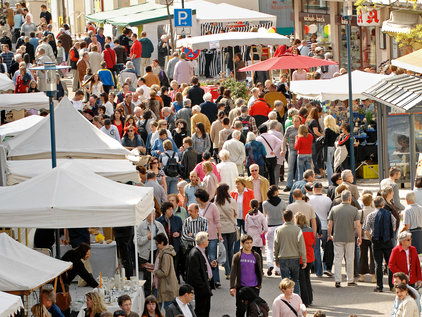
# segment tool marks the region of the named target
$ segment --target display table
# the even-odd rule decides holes
[[[116,295],[114,301],[110,303],[105,303],[107,310],[112,313],[120,309],[117,302],[117,297],[121,295],[126,294],[130,296],[132,300],[132,311],[137,313],[141,315],[143,311],[145,299],[143,288],[144,281],[140,281],[139,286],[135,289],[137,290],[126,288],[127,290],[116,291]],[[75,312],[79,312],[77,317],[85,317],[86,299],[85,295],[89,292],[93,291],[93,289],[89,287],[78,287],[73,282],[70,288],[70,293],[72,297],[71,310]]]
[[[118,266],[117,249],[116,242],[114,241],[109,244],[101,244],[95,243],[91,244],[91,252],[90,261],[92,269],[92,274],[96,279],[101,271],[102,277],[113,277]],[[61,245],[60,250],[61,256],[71,249],[71,245]],[[55,250],[55,247],[52,248]]]

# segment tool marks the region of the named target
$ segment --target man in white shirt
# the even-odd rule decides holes
[[[74,97],[71,101],[71,102],[76,110],[79,111],[83,111],[83,108],[84,106],[82,101],[84,97],[84,92],[81,90],[79,90],[75,92],[75,96]]]
[[[240,176],[243,172],[244,163],[246,158],[245,146],[244,145],[240,140],[241,132],[237,130],[232,133],[232,138],[229,140],[225,141],[222,148],[226,150],[230,153],[229,160],[230,161],[236,164],[238,170]]]
[[[330,210],[332,202],[331,199],[324,195],[322,193],[323,186],[320,182],[316,182],[313,186],[313,195],[309,195],[309,203],[313,208],[321,223],[322,238],[317,232],[316,240],[314,249],[315,261],[315,274],[319,277],[321,277],[323,273],[330,276],[332,273],[330,274],[332,268],[333,260],[334,255],[331,248],[327,249],[327,236],[328,214]],[[321,258],[321,241],[324,252],[324,256],[325,260],[322,265]],[[324,273],[323,270],[323,265],[324,267]],[[327,256],[330,254],[332,256]]]
[[[192,286],[188,284],[180,285],[179,292],[179,296],[175,298],[171,304],[170,304],[166,310],[166,317],[184,316],[187,317],[196,317],[193,309],[190,303],[194,298],[194,290]]]
[[[252,95],[248,102],[248,107],[249,109],[258,98],[258,95],[260,91],[259,92],[259,88],[256,87],[251,90]]]
[[[138,79],[138,86],[137,90],[140,89],[142,89],[143,93],[143,97],[146,99],[150,98],[150,90],[151,88],[146,85],[145,79],[141,77],[141,78]]]
[[[401,169],[398,167],[391,167],[389,171],[389,178],[383,179],[380,184],[380,188],[381,190],[388,186],[392,187],[393,189],[394,195],[392,201],[395,207],[399,209],[401,211],[405,209],[405,208],[401,203],[400,201],[399,188],[398,184],[396,183],[401,177]]]
[[[111,120],[109,119],[105,119],[104,121],[104,125],[100,130],[104,133],[115,139],[120,143],[121,142],[119,132],[116,126],[111,124]]]
[[[268,177],[271,185],[278,185],[280,172],[280,165],[278,159],[279,159],[283,142],[276,136],[272,134],[268,133],[268,129],[267,125],[263,124],[259,127],[259,135],[256,139],[256,141],[260,142],[264,145],[266,152],[266,162],[268,170]]]

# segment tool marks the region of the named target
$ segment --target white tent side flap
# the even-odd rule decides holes
[[[65,262],[43,254],[27,247],[11,238],[5,233],[0,233],[0,291],[28,291],[33,290],[52,280],[59,275],[71,268],[72,262]]]
[[[40,92],[36,93],[31,93],[9,94],[2,94],[0,100],[0,110],[10,110],[35,109],[39,110],[44,108],[47,109],[49,108],[49,99],[44,92]]]
[[[130,155],[130,152],[126,149],[116,140],[102,132],[82,116],[73,106],[67,97],[64,97],[60,103],[55,109],[55,122],[56,144],[57,158],[91,158],[124,159],[126,155]],[[8,159],[34,159],[49,158],[51,154],[50,139],[50,126],[49,115],[40,122],[13,139],[7,141],[8,155]]]
[[[3,292],[0,291],[0,317],[11,317],[21,309],[24,308],[21,298],[21,297]]]
[[[0,126],[0,142],[7,137],[14,137],[25,131],[33,126],[42,120],[43,118],[42,116],[34,115],[30,115],[32,116],[25,117],[21,119],[13,121],[9,123]],[[2,97],[4,96],[3,94]],[[20,95],[15,95],[18,96]]]
[[[0,223],[6,227],[49,228],[105,227],[130,226],[139,224],[153,209],[153,189],[149,187],[132,186],[116,182],[95,174],[84,166],[73,162],[64,164],[22,183],[12,186],[0,187]]]
[[[112,180],[123,183],[131,181],[138,183],[140,182],[138,170],[136,170],[136,166],[126,159],[122,160],[118,159],[114,160],[106,159],[57,159],[57,166],[60,166],[66,163],[72,163],[81,164],[87,167],[91,171],[97,174]],[[39,160],[10,160],[6,161],[7,167],[7,182],[8,186],[17,184],[51,170],[51,159],[41,159]]]
[[[14,82],[6,75],[2,73],[0,73],[0,91],[4,92],[9,91],[14,91],[15,87]]]

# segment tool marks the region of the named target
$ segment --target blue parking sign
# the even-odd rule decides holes
[[[175,27],[192,27],[192,9],[174,9],[174,23]]]

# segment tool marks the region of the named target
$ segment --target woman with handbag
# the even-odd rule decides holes
[[[248,287],[244,287],[239,290],[239,297],[242,302],[246,307],[246,316],[251,317],[269,317],[269,307],[265,300],[258,296],[256,292],[251,289],[253,288]]]
[[[279,286],[282,294],[275,298],[272,307],[272,317],[295,317],[302,316],[306,315],[306,306],[302,302],[301,297],[297,294],[293,293],[295,282],[294,282],[288,278],[284,278],[281,282]]]
[[[331,115],[325,116],[324,123],[325,128],[324,133],[324,155],[326,162],[326,168],[327,178],[330,186],[332,186],[331,176],[333,175],[333,163],[335,147],[335,142],[338,136],[339,130],[340,130],[336,122],[336,119]]]
[[[224,245],[226,250],[226,261],[224,265],[226,279],[230,278],[231,265],[234,252],[234,244],[237,239],[237,221],[236,223],[238,209],[236,201],[230,196],[229,191],[229,185],[222,183],[217,188],[215,201],[215,205],[217,206],[220,216],[221,229],[223,240]]]
[[[100,316],[103,312],[107,311],[103,300],[99,293],[95,292],[90,292],[86,294],[86,306],[88,306],[84,309],[85,313],[85,317],[100,317]]]

